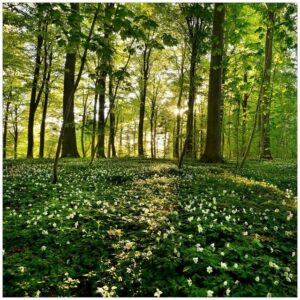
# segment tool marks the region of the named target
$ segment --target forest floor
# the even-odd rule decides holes
[[[4,296],[214,296],[297,296],[297,217],[296,206],[297,170],[295,162],[250,162],[244,170],[236,170],[233,164],[205,165],[194,162],[186,164],[180,172],[174,162],[161,160],[117,159],[97,160],[90,168],[86,159],[60,161],[59,174],[60,182],[55,185],[51,183],[52,160],[32,160],[4,161],[3,188],[4,208],[3,212],[4,248],[3,264],[4,286]]]

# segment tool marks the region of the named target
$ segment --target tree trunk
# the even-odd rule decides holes
[[[86,122],[87,105],[88,99],[88,92],[85,99],[84,96],[85,96],[83,93],[83,113],[82,118],[81,135],[81,146],[82,154],[85,159],[86,156],[85,146],[84,139],[85,141],[84,137]]]
[[[231,160],[231,104],[229,104],[228,115],[228,135],[227,139],[228,147],[228,160]]]
[[[270,131],[269,127],[270,111],[271,100],[270,89],[271,76],[272,62],[272,54],[273,34],[273,30],[275,19],[275,14],[270,8],[271,5],[269,4],[267,32],[266,31],[265,52],[265,60],[264,64],[265,74],[265,80],[263,88],[263,93],[261,109],[261,129],[260,152],[260,159],[272,159],[271,151],[270,146],[271,148],[270,141]]]
[[[192,50],[191,60],[190,62],[189,83],[188,108],[187,127],[185,153],[188,157],[192,158],[194,157],[193,152],[193,137],[194,109],[195,95],[196,89],[195,84],[196,66],[197,52],[197,48],[198,46],[193,43]]]
[[[203,130],[204,124],[203,125],[204,113],[203,111],[204,109],[201,102],[200,107],[200,133],[199,131],[200,139],[199,143],[200,145],[200,159],[201,159],[203,152]]]
[[[107,73],[103,71],[99,81],[100,92],[99,96],[99,100],[98,121],[98,142],[97,157],[105,158],[105,117],[104,113],[105,107],[105,99],[106,79]]]
[[[98,123],[98,136],[97,153],[97,157],[106,158],[105,153],[105,126],[106,122],[104,113],[105,109],[105,102],[106,82],[106,78],[108,73],[107,69],[110,62],[111,62],[111,58],[109,54],[103,53],[101,59],[101,64],[100,69],[103,69],[100,73],[99,82],[99,89],[100,91],[99,96],[99,100]],[[109,44],[110,30],[107,24],[104,24],[104,39],[108,45]],[[105,3],[105,16],[108,17],[110,11],[114,4],[112,3]]]
[[[247,117],[247,110],[249,94],[248,93],[244,93],[242,104],[242,128],[241,132],[242,136],[242,145],[241,152],[242,156],[244,155],[246,148],[246,135]],[[247,71],[245,71],[244,76],[244,81],[245,85],[248,81],[248,78]]]
[[[213,31],[212,40],[215,41],[212,45],[210,68],[208,102],[207,125],[206,148],[201,160],[204,162],[222,162],[223,160],[221,152],[221,101],[222,93],[221,95],[222,77],[222,58],[224,43],[224,29],[225,7],[223,3],[216,3],[214,9]]]
[[[63,139],[62,144],[62,152],[61,157],[75,157],[73,158],[79,157],[79,154],[77,148],[76,136],[76,132],[74,120],[74,92],[73,94],[74,86],[75,71],[76,57],[76,53],[67,53],[66,57],[64,77],[64,82],[63,105],[63,111],[65,126],[65,130]]]
[[[71,157],[75,158],[80,157],[77,149],[76,132],[75,124],[74,119],[74,85],[75,77],[76,55],[76,50],[72,50],[72,52],[68,52],[66,56],[65,66],[64,73],[64,82],[63,105],[63,114],[65,127],[64,131],[64,135],[62,141],[62,152],[61,157]],[[71,9],[71,17],[73,14],[75,18],[79,12],[79,3],[70,3]],[[71,30],[71,35],[78,33],[78,29],[73,23],[73,27]],[[81,24],[77,24],[78,28]],[[74,46],[70,42],[70,46]]]
[[[142,84],[140,94],[140,103],[139,116],[138,137],[138,155],[141,157],[145,156],[144,155],[143,137],[144,131],[144,125],[145,107],[147,92],[147,80],[148,82],[150,68],[149,67],[150,57],[152,49],[151,47],[149,48],[145,43],[145,47],[143,52],[143,56],[142,77]]]
[[[123,123],[121,119],[120,131],[119,142],[119,156],[121,156],[123,152],[122,150],[123,134]]]
[[[4,125],[3,140],[3,159],[6,159],[7,147],[7,140],[8,122],[8,118],[9,110],[11,102],[10,100],[12,95],[12,91],[10,89],[9,95],[9,99],[6,103],[6,107],[5,111],[4,122],[3,127]]]
[[[181,110],[183,89],[184,77],[184,67],[185,59],[186,47],[186,43],[182,52],[182,57],[180,69],[180,75],[179,82],[180,86],[177,104],[177,108],[176,125],[176,130],[174,146],[174,158],[178,159],[179,157],[180,149],[180,141],[181,121],[182,114]]]
[[[150,122],[150,126],[151,138],[150,142],[151,148],[151,158],[155,158],[156,156],[155,141],[156,143],[155,124],[156,106],[158,91],[158,85],[155,89],[155,85],[154,83],[153,92],[153,93],[151,101],[151,105]]]
[[[91,151],[91,156],[94,157],[95,151],[96,150],[95,147],[96,134],[97,120],[96,118],[97,114],[97,106],[98,94],[97,87],[100,81],[96,80],[95,85],[95,93],[94,100],[93,115],[93,119],[92,134]]]
[[[101,4],[99,3],[98,3],[96,11],[94,15],[92,23],[89,32],[88,36],[86,40],[83,54],[81,58],[81,62],[78,74],[71,94],[67,102],[68,103],[66,111],[66,115],[68,116],[71,105],[72,104],[71,99],[74,98],[74,95],[81,79],[82,74],[86,60],[88,48],[91,39],[94,31],[94,29],[98,15],[100,11]],[[58,180],[58,167],[59,157],[61,150],[63,140],[65,131],[65,120],[66,118],[64,116],[59,136],[56,150],[54,163],[53,168],[53,179],[51,183],[56,184]]]
[[[18,108],[17,103],[14,108],[14,119],[13,123],[14,135],[14,159],[17,159],[18,155],[18,137],[19,133],[18,128]]]
[[[155,109],[154,120],[154,126],[153,131],[154,129],[153,135],[153,139],[154,141],[153,146],[154,158],[158,157],[157,156],[157,137],[156,139],[157,135],[157,109]]]
[[[46,120],[48,105],[50,89],[50,85],[51,71],[52,62],[53,54],[51,50],[49,56],[48,68],[48,72],[45,84],[45,88],[44,101],[42,105],[43,107],[41,124],[40,135],[40,139],[39,156],[40,158],[44,158],[44,154],[45,134],[45,128]]]
[[[111,157],[116,157],[115,140],[115,110],[114,112],[115,106],[115,98],[113,94],[113,79],[111,74],[109,77],[109,90],[110,110],[110,127],[109,142],[109,146],[108,157],[113,156]]]
[[[29,107],[28,128],[28,137],[27,154],[27,158],[33,158],[34,136],[34,123],[35,113],[37,108],[36,99],[37,88],[39,77],[41,61],[41,55],[42,47],[44,40],[43,34],[42,32],[43,28],[41,22],[42,21],[39,21],[38,30],[39,33],[37,39],[36,57],[35,62],[35,66],[31,92],[30,104]]]

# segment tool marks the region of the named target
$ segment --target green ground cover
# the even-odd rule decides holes
[[[3,188],[3,206],[4,254],[3,258],[4,296],[204,296],[297,296],[297,241],[296,226],[297,222],[296,203],[297,172],[295,163],[279,161],[267,162],[251,162],[245,169],[236,171],[232,164],[214,165],[189,164],[179,172],[174,162],[131,159],[98,160],[89,168],[87,160],[61,160],[60,169],[60,182],[55,185],[51,184],[52,161],[24,161],[4,161]]]

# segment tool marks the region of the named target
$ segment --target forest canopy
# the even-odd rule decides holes
[[[218,7],[219,16],[214,16],[214,5],[205,3],[180,4],[127,3],[123,4],[85,3],[5,3],[3,7],[3,112],[4,128],[3,137],[4,157],[11,158],[55,158],[59,135],[63,130],[61,157],[90,157],[139,156],[157,158],[179,158],[183,152],[186,157],[208,160],[207,153],[217,149],[216,160],[242,160],[248,150],[247,156],[254,158],[296,158],[296,115],[297,103],[296,80],[296,5],[287,3],[266,4],[262,3],[225,4]],[[220,25],[219,32],[213,31],[214,17],[218,18],[215,22]],[[209,73],[219,73],[217,81],[213,76]],[[222,40],[222,46],[218,41],[218,33]]]

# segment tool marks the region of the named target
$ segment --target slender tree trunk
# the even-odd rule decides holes
[[[244,93],[242,104],[242,128],[241,132],[242,136],[242,145],[241,154],[244,155],[246,147],[246,135],[247,117],[247,111],[249,94],[248,93]],[[248,76],[247,71],[245,71],[244,76],[244,83],[247,84],[248,80]]]
[[[194,116],[193,135],[193,148],[194,158],[196,161],[197,157],[198,147],[197,136],[198,138],[197,129],[197,124],[196,119],[197,121],[197,115],[195,110]]]
[[[203,130],[204,124],[203,125],[204,113],[203,111],[204,109],[201,102],[200,107],[200,133],[199,131],[200,139],[199,143],[200,145],[200,159],[201,159],[203,152]]]
[[[228,147],[228,159],[231,160],[231,104],[229,104],[228,117],[228,135],[227,139]]]
[[[15,105],[14,110],[14,119],[13,123],[14,135],[14,159],[17,159],[18,155],[18,138],[19,134],[18,125],[18,107],[19,106]]]
[[[91,151],[91,155],[93,158],[95,151],[95,146],[96,134],[97,120],[96,115],[97,117],[97,107],[98,93],[97,88],[99,84],[99,82],[100,81],[96,80],[95,85],[95,93],[94,100],[93,115],[93,119],[92,134]]]
[[[221,122],[220,118],[221,114],[221,102],[222,92],[221,88],[222,84],[222,59],[224,43],[224,28],[225,6],[221,3],[216,3],[214,9],[213,32],[212,38],[216,41],[212,45],[210,68],[208,102],[207,125],[206,148],[201,160],[204,162],[219,162],[223,161],[221,153]]]
[[[145,43],[145,47],[143,52],[143,56],[142,77],[142,84],[140,94],[140,103],[139,116],[138,137],[138,155],[141,157],[145,156],[144,155],[144,142],[143,138],[144,130],[144,124],[145,108],[147,92],[147,84],[149,76],[150,66],[150,57],[152,49],[151,47],[149,48]]]
[[[46,120],[48,105],[50,89],[50,85],[51,71],[52,62],[53,54],[51,49],[49,56],[48,68],[48,72],[45,84],[45,86],[44,101],[42,105],[43,109],[42,114],[41,126],[40,133],[40,139],[39,156],[40,158],[44,158],[44,154],[45,134],[45,130]]]
[[[86,155],[84,139],[86,122],[87,105],[88,99],[88,92],[85,99],[83,94],[83,113],[82,118],[81,135],[81,146],[82,154],[85,159]]]
[[[100,90],[99,99],[98,120],[98,142],[97,157],[105,158],[105,117],[104,113],[105,109],[105,97],[106,81],[106,77],[107,73],[103,72],[101,77],[99,81]]]
[[[151,101],[151,105],[150,122],[150,126],[151,138],[150,142],[151,148],[151,158],[155,158],[156,157],[155,148],[155,138],[156,140],[155,131],[155,120],[156,110],[156,106],[158,91],[158,85],[155,89],[155,85],[154,83],[153,92],[153,93]]]
[[[136,139],[137,125],[135,121],[134,120],[134,125],[133,140],[133,151],[135,157],[136,151]]]
[[[163,157],[165,160],[166,156],[166,152],[167,138],[167,126],[165,121],[164,128],[164,141],[163,146],[164,144],[163,148],[164,146]]]
[[[119,156],[121,156],[123,151],[122,152],[122,148],[123,144],[122,146],[123,138],[123,123],[121,119],[120,131],[119,140]]]
[[[239,165],[240,154],[239,141],[239,135],[240,119],[240,99],[238,99],[237,115],[236,124],[236,167],[240,166]]]
[[[4,125],[3,140],[3,159],[6,159],[7,147],[7,141],[8,123],[8,118],[9,110],[11,102],[10,100],[12,96],[12,92],[10,89],[9,95],[9,99],[6,103],[5,114],[4,118],[4,122],[3,127]]]
[[[110,109],[110,127],[109,142],[109,146],[108,157],[113,156],[111,157],[116,157],[115,140],[115,110],[114,112],[115,106],[115,98],[113,94],[113,79],[111,74],[109,77],[109,89]]]
[[[154,158],[158,157],[157,156],[157,107],[155,110],[154,117],[154,121],[153,136],[154,143],[153,144],[154,149],[153,150],[154,154]]]
[[[179,159],[178,166],[180,168],[181,168],[184,156],[187,154],[188,157],[193,157],[193,124],[195,93],[195,72],[197,53],[197,47],[196,47],[193,42],[191,60],[190,64],[189,85],[188,106],[188,113],[186,129],[186,137],[181,154]]]
[[[35,114],[37,107],[36,99],[37,87],[39,78],[41,62],[41,53],[44,40],[43,34],[42,32],[43,28],[42,23],[43,22],[39,21],[38,28],[38,32],[36,53],[35,66],[31,92],[30,104],[29,107],[28,128],[28,137],[27,154],[27,158],[33,158],[34,136],[34,122]]]
[[[179,88],[179,92],[177,104],[177,108],[176,125],[176,130],[174,146],[174,158],[178,159],[179,157],[180,149],[180,139],[181,123],[182,111],[181,113],[182,107],[181,109],[182,103],[183,86],[184,80],[184,67],[185,59],[186,47],[186,43],[182,52],[182,56],[180,69]]]
[[[193,137],[194,109],[195,95],[196,89],[195,82],[196,70],[197,48],[198,46],[193,43],[192,50],[191,60],[190,64],[189,83],[188,107],[187,127],[185,152],[186,155],[191,158],[194,156],[193,153]]]
[[[130,157],[130,149],[131,151],[130,143],[130,139],[129,128],[128,128],[126,137],[127,143],[127,156]]]
[[[99,83],[99,89],[100,91],[99,96],[99,100],[98,123],[98,138],[97,153],[97,157],[105,158],[105,128],[106,122],[104,113],[105,111],[105,98],[106,88],[107,68],[111,61],[111,57],[104,53],[101,58],[101,69],[103,69],[100,74]],[[104,39],[109,45],[110,29],[106,23],[104,26]],[[106,18],[110,14],[110,10],[111,10],[114,4],[112,3],[105,3],[105,12]]]
[[[270,84],[271,80],[272,58],[273,32],[273,29],[275,21],[275,14],[269,7],[268,16],[268,22],[266,35],[265,50],[265,60],[264,64],[265,72],[265,83],[263,89],[263,93],[261,109],[261,123],[262,127],[261,129],[260,152],[260,159],[272,159],[271,151],[270,146],[271,148],[270,141],[270,130],[269,126],[270,112],[271,101]]]

